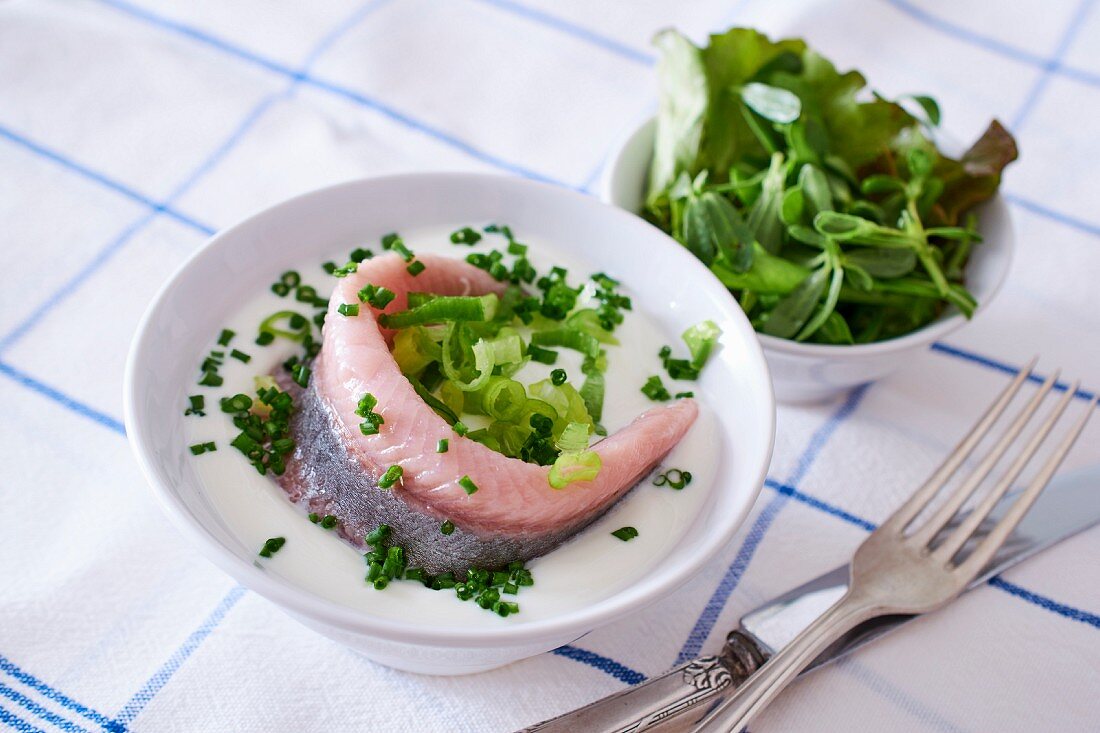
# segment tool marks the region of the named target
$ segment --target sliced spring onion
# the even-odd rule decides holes
[[[702,368],[705,364],[718,340],[721,335],[721,329],[712,321],[708,320],[699,323],[689,328],[682,334],[682,338],[686,344],[691,355],[691,366],[698,370]]]
[[[442,360],[443,372],[454,385],[463,391],[476,391],[486,384],[492,375],[494,364],[492,346],[484,339],[477,340],[468,350],[472,354],[474,363],[472,367],[476,375],[466,381],[460,371],[460,365],[456,364],[454,359],[455,345],[461,346],[461,336],[460,329],[452,327],[445,334],[442,347]]]
[[[442,354],[440,345],[433,339],[428,331],[423,326],[417,326],[396,331],[392,355],[402,372],[407,375],[418,375],[430,364],[440,361]]]
[[[436,397],[418,380],[414,377],[406,377],[417,393],[437,414],[450,424],[453,425],[458,421],[458,417],[455,411],[450,408],[446,403]],[[438,450],[438,452],[446,452],[446,447],[442,450]],[[446,443],[444,438],[440,443]]]
[[[268,333],[274,336],[286,338],[299,343],[303,342],[306,337],[310,335],[311,331],[309,320],[295,311],[286,310],[275,313],[262,321],[259,327],[260,334]],[[283,320],[287,321],[286,328],[281,328],[276,325]]]
[[[594,451],[583,451],[572,453],[564,453],[558,457],[549,470],[548,481],[551,487],[557,489],[562,489],[574,482],[594,480],[598,476],[602,463],[599,454]]]
[[[479,322],[491,320],[495,314],[500,300],[494,293],[482,296],[441,296],[430,300],[414,308],[380,316],[379,321],[383,327],[394,329],[429,323],[452,322],[456,321]]]
[[[601,346],[599,340],[592,335],[577,328],[557,328],[548,330],[535,332],[531,338],[531,343],[540,346],[557,346],[572,349],[592,358],[597,358]]]
[[[585,450],[588,446],[590,428],[589,424],[577,422],[572,422],[567,425],[558,438],[556,442],[559,449],[564,453],[577,452]]]

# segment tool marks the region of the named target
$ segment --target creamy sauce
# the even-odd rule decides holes
[[[609,346],[603,424],[612,434],[655,405],[639,391],[649,375],[660,375],[669,392],[694,391],[701,407],[697,422],[661,465],[691,471],[694,481],[681,491],[653,486],[648,477],[594,524],[554,551],[529,563],[536,585],[521,589],[518,596],[501,596],[519,603],[521,612],[506,619],[456,598],[452,590],[432,591],[415,582],[399,581],[378,592],[364,582],[366,568],[361,553],[306,518],[271,478],[261,476],[229,442],[239,433],[217,402],[224,396],[255,393],[253,376],[267,374],[301,348],[284,338],[264,347],[254,344],[259,323],[270,314],[287,308],[312,315],[312,307],[265,291],[244,304],[224,325],[236,333],[220,371],[225,383],[218,390],[196,389],[206,395],[206,418],[188,418],[189,444],[215,440],[218,450],[193,458],[207,496],[243,546],[259,550],[268,537],[285,536],[287,544],[270,559],[256,559],[259,566],[314,594],[370,614],[416,623],[496,627],[555,616],[605,598],[636,582],[679,541],[700,512],[715,481],[719,424],[706,407],[708,401],[698,382],[672,381],[662,368],[657,351],[667,343],[679,358],[687,353],[678,333],[664,333],[644,316],[645,297],[623,286],[620,291],[633,298],[634,306],[614,333],[621,345]],[[474,247],[451,245],[448,230],[401,231],[405,243],[415,252],[430,252],[458,258],[507,246],[502,237],[488,234]],[[571,285],[592,273],[591,267],[558,254],[548,244],[518,236],[529,247],[528,258],[541,274],[555,264],[568,268]],[[548,377],[551,368],[564,368],[578,388],[582,380],[580,355],[567,349],[554,349],[560,353],[556,365],[528,364],[515,378],[526,385]],[[314,260],[297,267],[305,284],[316,286],[319,295],[327,296],[333,281]],[[628,524],[638,529],[639,536],[625,543],[609,533]],[[253,356],[247,365],[227,356],[233,347]],[[346,251],[334,253],[330,259],[341,266],[357,243],[350,243]],[[378,245],[363,245],[379,254]],[[206,354],[195,354],[196,366]],[[210,349],[222,350],[211,341]]]

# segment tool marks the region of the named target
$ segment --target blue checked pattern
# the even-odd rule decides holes
[[[1067,176],[1084,187],[1100,156],[1097,144],[1081,146],[1071,119],[1100,112],[1100,21],[1093,1],[1016,8],[886,0],[865,4],[701,3],[690,12],[684,8],[528,0],[456,0],[444,7],[408,0],[317,3],[309,12],[330,19],[301,61],[289,60],[245,41],[254,19],[151,0],[86,0],[65,18],[52,7],[0,7],[0,31],[76,26],[81,37],[141,38],[147,53],[187,56],[243,83],[265,84],[254,105],[214,97],[229,129],[198,162],[172,159],[172,142],[141,152],[182,173],[167,195],[156,195],[101,162],[88,138],[52,136],[36,128],[17,76],[0,72],[0,155],[20,155],[26,175],[60,183],[34,192],[64,210],[69,197],[95,191],[135,214],[97,243],[27,239],[5,246],[4,262],[20,269],[42,250],[50,257],[30,295],[0,294],[1,436],[22,449],[0,490],[13,516],[36,517],[44,500],[56,516],[98,491],[117,509],[96,516],[103,530],[58,516],[58,526],[87,536],[104,558],[67,558],[52,585],[43,559],[18,542],[22,525],[0,532],[4,558],[22,558],[11,596],[0,597],[0,723],[16,731],[408,728],[407,707],[430,700],[419,721],[425,730],[508,730],[614,691],[716,647],[739,614],[759,601],[839,562],[923,473],[979,404],[1036,349],[1087,378],[1077,398],[1088,400],[1097,384],[1093,283],[1074,274],[1100,271],[1100,216],[1076,199],[1049,195],[1051,175]],[[735,544],[676,597],[535,660],[471,679],[435,680],[386,672],[310,635],[207,567],[179,560],[187,551],[167,536],[134,471],[121,477],[109,468],[127,462],[116,388],[76,376],[107,349],[124,350],[129,332],[80,341],[71,319],[112,316],[106,292],[146,274],[140,259],[155,250],[169,262],[233,219],[209,202],[261,184],[263,165],[283,154],[281,130],[297,144],[320,118],[332,128],[366,129],[382,142],[350,172],[362,176],[397,168],[450,166],[508,173],[591,192],[616,134],[653,108],[650,33],[672,23],[697,33],[734,22],[808,37],[831,53],[846,43],[846,61],[866,70],[873,81],[926,75],[929,93],[957,94],[1004,81],[997,69],[1012,64],[1012,82],[998,91],[1015,106],[1003,113],[1019,133],[1024,155],[1046,156],[1006,181],[1006,196],[1021,221],[1021,262],[1001,302],[975,324],[892,380],[858,390],[834,407],[781,410],[776,459],[758,505]],[[855,709],[864,725],[890,730],[1083,729],[1100,714],[1093,695],[1079,707],[1050,705],[1053,694],[1100,685],[1100,593],[1089,573],[1100,539],[1095,530],[1045,554],[947,610],[800,685],[759,720],[754,730],[805,730],[808,709],[816,729],[842,726]],[[470,39],[469,57],[450,60],[473,105],[489,90],[511,95],[513,113],[486,130],[452,119],[347,61],[349,53],[383,39],[431,32],[436,14],[445,12]],[[574,55],[596,80],[583,109],[553,108],[564,125],[581,113],[595,153],[562,165],[531,139],[520,161],[500,139],[523,140],[524,116],[548,111],[529,94],[527,77]],[[972,639],[997,619],[1045,639],[1051,675],[1026,677],[1011,654],[983,648],[969,674],[983,674],[988,704],[974,706],[951,694],[964,681],[933,662],[953,651],[949,625]],[[491,51],[493,36],[500,42],[520,37],[532,56],[495,65],[492,78],[466,79],[461,70]],[[323,711],[292,706],[305,668],[328,677]],[[944,78],[938,61],[914,54],[940,45],[976,78]],[[375,56],[374,63],[409,66],[405,82],[444,93],[444,80],[416,77],[416,59]],[[5,218],[11,232],[37,211],[12,186]],[[1011,37],[1010,27],[1056,20],[1046,45]],[[91,618],[76,613],[87,603],[110,587],[115,602]],[[881,27],[914,43],[892,51],[872,44]],[[140,574],[135,558],[165,567],[146,587],[126,576]],[[291,33],[315,25],[264,4]],[[1076,458],[1080,466],[1100,460],[1095,431]],[[279,196],[243,196],[236,217]],[[103,82],[95,68],[71,68],[90,87]],[[938,406],[928,385],[960,385]],[[905,643],[919,645],[927,667],[904,655]],[[569,93],[581,78],[549,77]],[[394,704],[364,709],[363,694]],[[1043,270],[1056,260],[1070,263],[1072,272]],[[210,697],[230,688],[225,705],[208,705]],[[1074,670],[1058,651],[1073,648]],[[0,70],[9,50],[1,36]],[[850,704],[827,708],[841,694]]]

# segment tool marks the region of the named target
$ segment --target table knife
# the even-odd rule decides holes
[[[687,731],[703,712],[725,696],[846,592],[849,574],[846,565],[826,573],[754,609],[742,617],[738,628],[729,633],[722,650],[716,655],[700,657],[638,685],[561,716],[527,727],[519,733],[626,733]],[[1100,522],[1100,465],[1056,477],[1000,552],[970,588],[983,584],[986,580],[1047,547]],[[811,669],[839,658],[867,642],[902,626],[910,617],[894,617],[878,620],[859,628],[815,661]],[[1000,514],[996,513],[987,522],[991,527]]]

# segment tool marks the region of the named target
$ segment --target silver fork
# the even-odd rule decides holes
[[[1073,425],[1028,486],[1018,496],[998,524],[965,558],[955,559],[971,535],[1005,495],[1043,443],[1079,389],[1079,382],[1068,388],[1001,477],[973,511],[936,545],[936,539],[1018,438],[1058,379],[1058,372],[1050,376],[1014,418],[1008,428],[974,470],[928,519],[908,533],[909,525],[923,512],[992,428],[1033,370],[1037,358],[1013,380],[967,435],[921,488],[859,546],[851,563],[851,581],[848,593],[740,686],[738,690],[699,720],[695,732],[738,731],[821,653],[860,623],[884,615],[925,613],[937,609],[955,598],[992,558],[1046,486],[1086,424],[1098,401],[1094,395],[1083,415]]]

